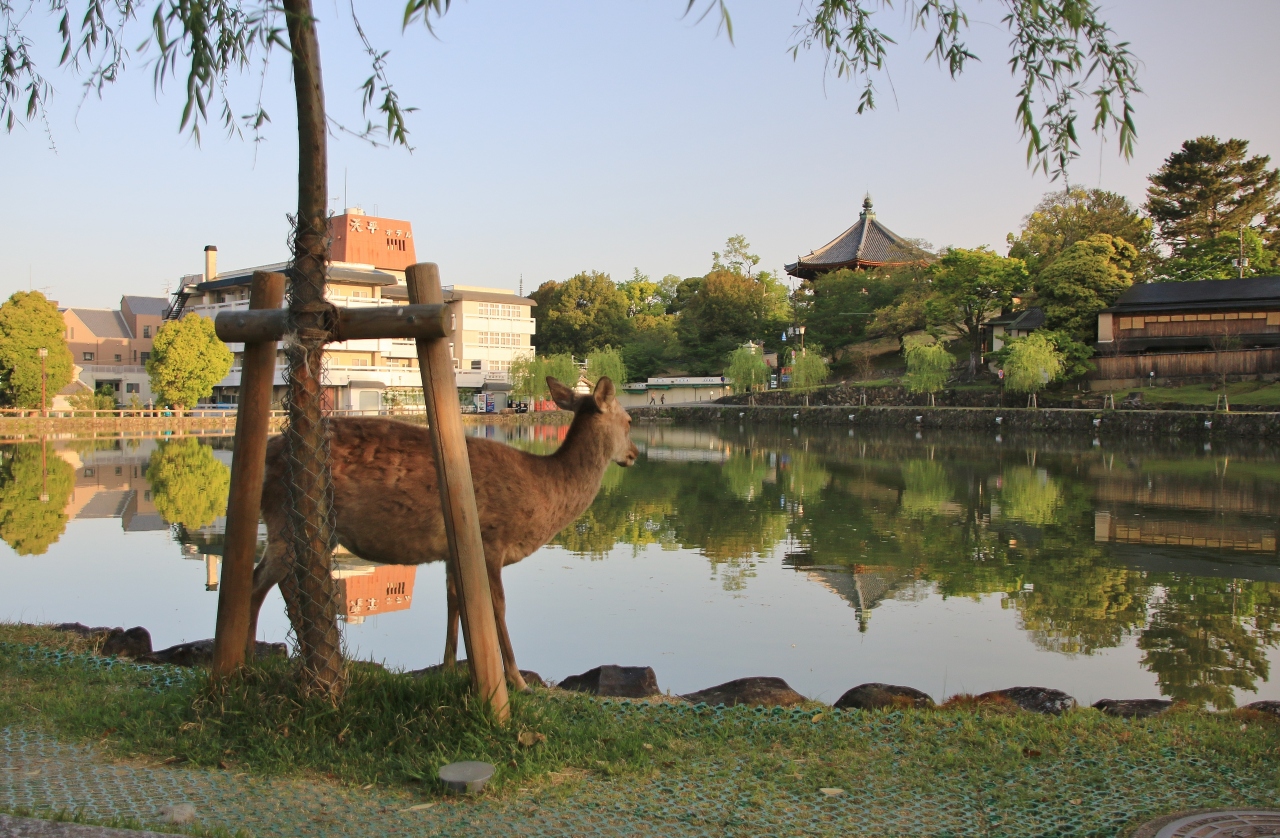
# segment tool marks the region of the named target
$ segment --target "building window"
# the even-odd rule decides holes
[[[84,468],[84,477],[95,477],[95,468]]]
[[[116,466],[114,470],[115,475],[118,476],[122,476],[123,472],[122,471],[122,467],[120,466]]]
[[[126,393],[131,393],[136,394],[140,393],[140,384],[136,383],[126,383],[125,387]]]
[[[140,360],[141,364],[145,365],[148,361],[151,353],[149,352],[142,352],[140,356]]]
[[[95,358],[95,353],[91,352],[85,352],[81,355],[83,360],[89,362],[93,361]]]
[[[513,333],[483,332],[478,332],[479,345],[483,346],[504,347],[517,347],[522,345],[521,340],[521,335]]]
[[[143,326],[143,338],[148,340],[151,336],[151,326]]]
[[[524,307],[508,304],[504,304],[484,302],[479,302],[479,315],[483,316],[509,318],[518,318],[522,316],[521,309]]]
[[[74,340],[75,336],[75,332],[74,327],[70,327],[69,330],[69,335],[70,339]]]
[[[144,490],[144,500],[150,503],[151,499],[151,491],[151,489]]]
[[[350,297],[355,298],[369,298],[371,293],[367,290],[351,290]]]
[[[118,353],[114,355],[114,360],[117,362],[121,362],[122,358],[121,354]]]
[[[480,370],[482,367],[482,362],[479,360],[472,360],[471,363],[471,370]]]

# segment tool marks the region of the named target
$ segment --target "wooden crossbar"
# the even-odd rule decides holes
[[[366,308],[338,308],[338,323],[328,342],[339,342],[362,339],[434,339],[450,336],[451,330],[446,306],[442,304],[423,304],[388,307]],[[271,310],[259,310],[253,309],[219,313],[215,319],[216,334],[223,342],[247,344],[281,340],[287,332],[288,310],[278,308]]]

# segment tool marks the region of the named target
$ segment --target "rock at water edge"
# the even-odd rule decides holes
[[[742,704],[762,706],[795,706],[808,700],[791,688],[783,679],[775,677],[749,677],[732,681],[683,696],[686,700],[696,703],[731,706]]]
[[[846,691],[833,706],[840,709],[857,709],[870,710],[907,707],[919,709],[927,709],[935,706],[933,699],[926,693],[911,687],[877,683],[866,683]]]
[[[644,698],[661,694],[654,670],[650,667],[633,666],[601,665],[581,674],[567,677],[556,685],[562,689],[585,692],[604,697]]]
[[[1041,687],[1015,687],[983,693],[978,696],[979,701],[986,700],[1006,700],[1027,711],[1048,714],[1060,714],[1076,707],[1077,703],[1073,697],[1059,690]]]
[[[1096,709],[1105,714],[1121,718],[1147,718],[1161,714],[1173,706],[1173,701],[1158,699],[1141,699],[1125,700],[1103,699],[1091,705]]]

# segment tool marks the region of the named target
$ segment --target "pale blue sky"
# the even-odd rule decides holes
[[[684,0],[472,0],[455,4],[432,38],[417,26],[401,35],[395,3],[363,4],[362,21],[378,45],[391,50],[390,69],[406,103],[420,108],[409,120],[415,152],[371,148],[340,136],[330,143],[332,207],[341,211],[344,168],[351,203],[414,223],[419,259],[440,262],[444,281],[515,288],[522,272],[526,289],[591,268],[625,280],[634,266],[654,276],[703,274],[728,235],[744,233],[770,270],[826,242],[855,221],[864,192],[871,191],[879,218],[898,233],[945,245],[998,247],[1052,183],[1027,169],[1016,127],[1000,3],[977,4],[969,42],[983,59],[956,82],[924,59],[926,40],[903,37],[891,56],[892,86],[881,78],[880,111],[856,115],[857,87],[823,75],[821,56],[787,54],[798,3],[731,0],[737,44],[716,36],[714,23],[680,19]],[[38,124],[0,137],[4,195],[0,208],[0,295],[34,285],[66,305],[113,306],[121,294],[158,294],[184,274],[201,272],[203,245],[217,244],[223,269],[283,260],[296,171],[290,82],[284,57],[278,54],[264,85],[272,124],[262,145],[227,139],[210,127],[201,148],[177,131],[181,84],[156,97],[141,59],[102,100],[83,101],[75,79],[46,65],[58,90],[49,118],[56,153]],[[1204,133],[1248,139],[1252,150],[1280,160],[1280,116],[1273,91],[1280,78],[1280,3],[1263,0],[1128,0],[1106,4],[1106,16],[1142,61],[1137,157],[1127,163],[1089,134],[1070,177],[1142,200],[1148,174],[1184,140]],[[342,2],[317,0],[329,109],[339,119],[360,123],[356,88],[367,74]],[[251,106],[258,82],[250,76],[232,86],[238,114]],[[26,23],[41,38],[55,30],[39,17]]]

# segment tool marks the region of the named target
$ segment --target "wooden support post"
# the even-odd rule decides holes
[[[276,341],[245,343],[243,355],[224,545],[224,555],[217,613],[213,668],[215,678],[230,675],[244,663],[247,650],[256,639],[248,636],[252,585],[273,383],[276,363]],[[250,295],[250,309],[278,310],[284,301],[285,275],[258,271],[253,274]]]
[[[489,702],[497,718],[504,723],[509,717],[508,697],[468,454],[448,337],[416,341],[436,465],[445,527],[458,590],[463,634],[473,686],[481,697]],[[411,265],[406,272],[410,302],[414,304],[444,304],[438,268],[433,262]]]

